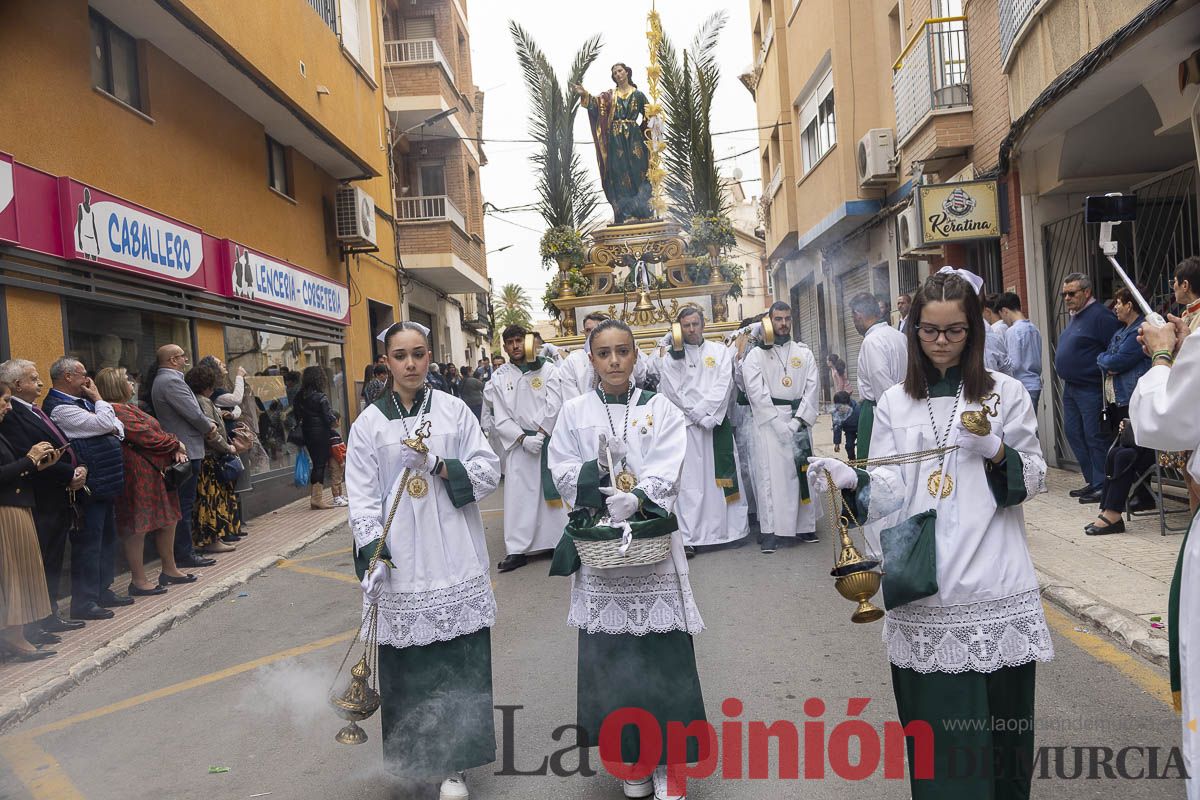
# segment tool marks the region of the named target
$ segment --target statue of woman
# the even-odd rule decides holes
[[[650,205],[651,186],[647,176],[649,155],[646,133],[645,108],[649,101],[632,81],[630,68],[622,63],[613,64],[611,76],[616,88],[593,96],[578,84],[573,87],[587,110],[604,192],[613,210],[615,224],[653,217]]]

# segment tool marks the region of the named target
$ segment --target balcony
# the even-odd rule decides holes
[[[1000,0],[999,7],[1001,63],[1007,67],[1010,53],[1019,36],[1036,7],[1040,5],[1043,0]]]
[[[468,233],[465,217],[449,196],[442,195],[399,197],[396,202],[399,245],[405,268],[418,275],[420,279],[435,286],[448,294],[467,294],[488,291],[486,264],[482,241]]]
[[[419,64],[437,64],[444,70],[451,85],[455,84],[454,71],[436,39],[410,39],[384,41],[384,59],[385,67]]]
[[[904,49],[893,68],[893,88],[896,114],[898,143],[902,144],[926,126],[926,122],[936,115],[971,111],[970,71],[966,17],[959,16],[927,19]],[[938,123],[935,128],[930,152],[923,155],[932,156],[954,143],[963,148],[963,126],[945,125]],[[968,123],[964,128],[968,137],[971,128]]]
[[[768,19],[764,30],[762,44],[755,60],[754,71],[756,75],[760,74],[765,64],[774,36],[774,23],[773,18]]]
[[[430,195],[398,198],[397,203],[398,214],[397,222],[401,224],[449,221],[454,224],[465,234],[467,230],[464,216],[448,195]]]
[[[776,167],[769,182],[763,191],[763,197],[766,202],[771,202],[782,184],[783,174],[783,167],[780,162]]]

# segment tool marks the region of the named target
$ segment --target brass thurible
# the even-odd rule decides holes
[[[982,399],[981,404],[981,410],[964,411],[960,416],[963,427],[971,433],[980,436],[990,435],[992,426],[989,417],[997,417],[1000,400],[998,394],[992,393]],[[995,401],[992,406],[987,405],[989,401]]]
[[[843,504],[843,514],[838,515],[834,496],[836,488],[830,474],[826,469],[828,511],[839,536],[839,550],[831,574],[835,579],[835,589],[846,599],[858,604],[851,618],[854,623],[869,623],[882,619],[884,612],[869,601],[879,590],[883,576],[878,560],[865,558],[855,545],[849,533],[850,521],[858,525],[850,508]]]

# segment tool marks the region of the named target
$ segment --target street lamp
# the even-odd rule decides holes
[[[430,125],[447,118],[457,113],[459,109],[455,106],[424,119],[423,121],[400,132],[400,135],[405,135]]]
[[[509,244],[486,252],[485,255],[504,251],[514,246],[515,245]]]

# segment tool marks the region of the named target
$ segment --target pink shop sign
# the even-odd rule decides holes
[[[270,257],[231,240],[226,240],[226,272],[228,280],[224,285],[224,294],[249,302],[300,313],[343,325],[348,324],[350,314],[349,293],[346,286],[303,268]]]

